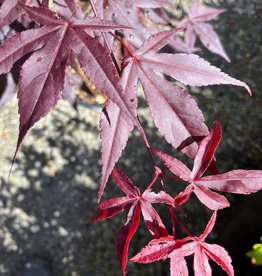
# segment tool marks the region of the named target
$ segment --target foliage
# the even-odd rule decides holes
[[[257,243],[259,244],[254,244],[253,246],[253,250],[248,251],[246,254],[247,257],[251,258],[251,260],[254,265],[262,265],[262,243]],[[261,240],[262,242],[262,237]]]
[[[247,84],[228,75],[194,53],[199,49],[195,47],[197,36],[208,50],[230,60],[212,26],[207,22],[217,17],[224,10],[201,6],[201,0],[196,0],[188,11],[188,16],[183,18],[174,18],[174,11],[182,8],[168,0],[138,1],[107,0],[87,1],[59,0],[53,1],[41,0],[2,0],[0,12],[1,41],[0,54],[0,74],[5,83],[5,89],[1,96],[1,105],[12,95],[14,83],[18,81],[18,92],[20,121],[19,134],[15,155],[29,129],[52,110],[61,97],[69,98],[72,105],[74,97],[70,93],[70,71],[67,67],[80,70],[108,99],[101,115],[100,125],[102,146],[102,174],[98,196],[100,202],[110,174],[125,196],[106,200],[99,205],[96,213],[90,219],[90,223],[112,217],[128,208],[127,220],[118,233],[116,246],[117,256],[123,275],[125,275],[130,241],[137,230],[139,225],[141,211],[147,230],[155,238],[130,261],[145,263],[167,258],[171,258],[170,275],[188,275],[188,268],[184,257],[194,255],[194,270],[196,275],[211,275],[211,269],[207,259],[212,259],[230,275],[234,274],[231,259],[224,248],[218,245],[205,243],[205,239],[215,225],[217,211],[230,205],[225,197],[213,191],[246,194],[255,192],[262,188],[262,171],[254,170],[235,170],[221,174],[217,173],[216,159],[214,155],[222,136],[221,124],[215,120],[214,128],[209,131],[202,113],[196,102],[185,89],[183,85],[200,86],[230,84],[243,87],[250,93],[250,89]],[[136,187],[128,177],[115,166],[127,144],[129,135],[135,127],[140,133],[152,162],[154,173],[145,190]],[[192,171],[178,159],[151,147],[137,113],[138,100],[136,94],[138,83],[141,83],[150,112],[159,131],[167,142],[190,158],[194,160]],[[198,237],[191,234],[178,218],[176,213],[182,211],[182,205],[188,201],[193,192],[203,205],[214,211],[202,235]],[[166,204],[172,224],[172,236],[153,205],[156,203]],[[171,178],[175,184],[190,183],[178,195],[167,194],[164,181]],[[163,164],[173,174],[165,174],[156,163],[155,156],[159,157]],[[185,232],[187,237],[181,238],[177,237],[175,221]],[[20,79],[14,77],[18,70]],[[210,175],[204,176],[207,171]]]

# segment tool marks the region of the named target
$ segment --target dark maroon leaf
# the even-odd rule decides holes
[[[118,76],[115,68],[109,54],[106,50],[97,40],[90,37],[85,32],[80,29],[76,31],[72,30],[72,34],[75,40],[75,46],[73,50],[78,57],[81,66],[84,72],[89,78],[92,82],[96,84],[96,87],[105,93],[108,97],[111,100],[122,110],[126,117],[132,120],[133,124],[137,125],[136,114],[134,104],[126,99]],[[101,83],[101,79],[103,80]]]
[[[3,0],[3,2],[0,9],[0,26],[10,25],[10,24],[16,20],[20,20],[21,18],[23,13],[21,4],[26,3],[26,0]],[[29,0],[30,4],[34,6],[39,6],[39,3],[41,6],[48,7],[48,0]]]
[[[0,10],[0,26],[8,25],[17,19],[21,11],[21,7],[18,2],[17,0],[4,0],[2,4]]]
[[[110,98],[125,112],[127,111],[129,117],[133,118],[133,122],[137,122],[134,113],[131,109],[132,104],[126,102],[122,94],[123,89],[120,85],[116,70],[110,58],[109,53],[94,39],[90,37],[84,32],[85,28],[104,31],[114,30],[120,27],[111,22],[88,18],[86,22],[81,19],[75,19],[68,23],[64,18],[59,18],[48,9],[35,7],[23,6],[24,9],[33,20],[35,20],[44,26],[38,29],[29,30],[16,35],[5,42],[0,48],[0,74],[7,73],[12,67],[14,62],[26,54],[33,51],[39,50],[32,55],[23,65],[19,85],[18,98],[19,96],[20,129],[17,150],[27,132],[39,119],[47,114],[55,105],[61,96],[64,85],[65,68],[72,50],[76,53],[84,72],[89,78],[100,89]]]
[[[119,24],[123,24],[124,25],[133,28],[129,30],[127,29],[123,30],[122,32],[126,40],[130,43],[137,48],[141,46],[145,40],[149,37],[151,33],[154,33],[154,31],[147,28],[141,21],[139,15],[139,9],[133,5],[132,1],[114,0],[106,0],[106,8],[102,9],[104,0],[97,0],[96,3],[97,9],[98,7],[100,17],[111,20]]]
[[[66,22],[61,18],[60,18],[50,10],[46,8],[42,7],[35,8],[37,7],[22,6],[23,8],[30,17],[31,19],[35,21],[41,25],[46,25],[51,24],[62,25]]]
[[[42,117],[48,114],[51,109],[55,106],[57,102],[61,97],[64,84],[65,70],[70,49],[68,46],[70,42],[65,35],[66,30],[59,30],[40,51],[36,52],[26,61],[22,67],[18,88],[19,107],[20,121],[18,142],[16,147],[19,147],[24,137],[29,129]]]
[[[118,261],[122,271],[123,275],[126,275],[126,266],[128,258],[128,254],[129,246],[131,240],[138,227],[140,219],[140,209],[139,205],[133,205],[130,209],[128,214],[126,223],[123,225],[119,232],[117,236],[116,249],[116,253]]]
[[[60,29],[56,26],[46,26],[41,28],[30,30],[25,31],[16,35],[5,41],[3,45],[1,45],[0,50],[0,74],[3,74],[9,72],[15,62],[28,53],[39,49]]]
[[[132,58],[124,71],[125,74],[131,68],[136,68],[137,74],[134,70],[132,77],[136,74],[142,83],[147,100],[157,126],[168,142],[172,144],[175,147],[179,148],[190,156],[194,157],[198,147],[194,140],[198,136],[204,136],[208,133],[205,125],[203,116],[197,105],[193,100],[186,92],[154,74],[151,70],[149,64],[146,64],[143,68],[143,63],[139,64],[140,57],[148,53],[155,52],[162,48],[179,29],[176,29],[171,31],[161,32],[149,38],[147,43],[144,44],[137,52],[138,59]],[[164,118],[170,117],[168,123]],[[183,145],[186,141],[191,141],[187,144]],[[162,108],[158,109],[160,105]]]
[[[179,148],[182,152],[193,158],[196,154],[198,149],[198,145],[196,141],[196,137],[208,135],[208,130],[204,122],[204,118],[202,113],[193,99],[187,92],[169,82],[164,79],[159,77],[150,70],[146,71],[139,70],[139,78],[142,84],[150,111],[153,116],[155,123],[161,134],[165,137],[166,141],[173,145],[175,148]],[[182,146],[186,141],[193,140],[187,145]],[[169,121],[165,119],[169,117]]]

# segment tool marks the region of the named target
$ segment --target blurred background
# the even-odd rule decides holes
[[[61,100],[56,108],[45,118],[35,125],[26,138],[17,156],[9,182],[7,180],[18,132],[17,101],[15,97],[0,110],[0,275],[26,276],[31,275],[73,275],[121,276],[115,256],[115,238],[120,227],[127,217],[124,212],[109,220],[90,225],[85,222],[96,210],[97,193],[101,168],[98,124],[100,109],[95,105],[91,105],[79,100],[78,105],[78,112],[67,102]],[[190,89],[205,115],[207,125],[211,128],[214,120],[220,120],[223,130],[223,138],[216,154],[220,173],[235,169],[261,169],[262,153],[262,77],[261,42],[262,24],[262,1],[233,0],[215,1],[204,1],[214,7],[223,8],[228,10],[211,23],[219,35],[226,51],[231,59],[231,64],[203,49],[198,54],[233,77],[246,82],[251,88],[254,95],[250,98],[243,89],[235,86],[214,86]],[[219,212],[216,226],[208,241],[223,245],[232,257],[236,275],[262,276],[262,269],[251,264],[245,253],[251,249],[254,243],[258,243],[262,234],[262,190],[254,195],[244,196],[229,196],[231,207]],[[138,133],[133,132],[126,149],[119,162],[119,167],[141,188],[151,180],[153,169]],[[191,231],[197,234],[202,232],[211,214],[209,210],[204,208],[192,197],[185,210],[187,217],[182,219]],[[172,154],[176,154],[158,133],[154,126],[143,99],[141,97],[139,112],[152,145],[159,149]],[[146,265],[128,264],[128,275],[169,275],[169,260]],[[142,222],[131,243],[130,256],[136,253],[149,242],[150,238]],[[115,197],[122,194],[110,180],[103,198]],[[214,275],[224,275],[220,268],[214,265]],[[169,215],[163,215],[163,219],[170,228]],[[157,206],[161,214],[167,213],[164,207]],[[179,156],[182,160],[191,164],[184,156]],[[193,1],[180,1],[186,5]],[[171,182],[169,186],[174,193]]]

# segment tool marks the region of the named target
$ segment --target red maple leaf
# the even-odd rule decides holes
[[[133,185],[132,181],[118,169],[115,167],[112,172],[112,177],[119,188],[124,192],[126,196],[106,200],[99,205],[97,211],[89,220],[90,222],[94,222],[109,218],[114,216],[125,209],[129,209],[126,222],[121,228],[117,236],[116,247],[116,252],[119,263],[123,273],[125,276],[125,272],[127,261],[129,244],[133,236],[137,229],[140,219],[140,211],[141,211],[147,228],[154,237],[168,236],[168,233],[160,217],[156,211],[152,206],[152,203],[165,203],[173,207],[174,199],[164,191],[157,193],[152,192],[150,189],[146,189],[142,194],[137,187]]]
[[[196,156],[199,141],[209,133],[205,123],[204,117],[195,100],[184,90],[156,74],[157,71],[171,76],[185,84],[198,86],[223,83],[243,86],[249,91],[249,87],[244,83],[229,76],[196,55],[190,54],[174,54],[158,53],[159,50],[168,43],[173,36],[180,29],[175,29],[170,31],[160,32],[150,37],[138,51],[129,54],[132,55],[124,61],[125,67],[121,76],[121,82],[127,102],[132,103],[134,109],[137,105],[136,94],[136,87],[138,79],[141,81],[149,108],[158,129],[168,142],[192,158]],[[102,116],[100,124],[101,128],[102,150],[102,161],[103,165],[98,198],[100,200],[105,186],[109,176],[115,164],[119,158],[127,142],[129,134],[132,130],[135,123],[129,118],[123,119],[123,110],[116,106],[110,105],[108,112],[113,115],[112,125],[110,125],[105,116]]]
[[[207,135],[208,131],[205,125],[203,116],[195,101],[184,91],[179,87],[174,85],[163,78],[156,74],[160,72],[173,77],[175,79],[187,85],[198,86],[202,86],[216,84],[230,84],[243,86],[249,91],[249,87],[244,83],[229,76],[196,55],[192,54],[171,54],[158,52],[162,47],[166,45],[173,36],[179,29],[168,31],[160,32],[152,36],[145,42],[141,48],[134,53],[130,53],[130,57],[125,60],[125,67],[121,77],[127,79],[133,79],[128,83],[135,84],[138,79],[141,81],[147,102],[156,124],[160,132],[165,138],[170,143],[176,148],[182,149],[189,156],[193,158],[195,156],[198,146],[193,137],[203,136]],[[190,145],[186,147],[183,144],[190,139]]]
[[[196,0],[192,5],[188,11],[188,16],[179,23],[177,27],[187,27],[185,34],[185,37],[190,37],[190,41],[194,41],[192,42],[195,43],[197,34],[202,43],[208,50],[221,56],[229,62],[230,60],[223,47],[218,36],[210,24],[203,22],[209,21],[217,17],[217,16],[225,11],[224,9],[221,9],[206,7],[201,8],[201,0]],[[192,43],[191,46],[192,48]]]
[[[123,151],[126,146],[129,136],[134,127],[134,124],[131,119],[125,117],[122,110],[115,104],[111,101],[107,101],[105,108],[105,112],[101,112],[100,125],[101,151],[102,157],[102,174],[100,182],[99,190],[98,195],[98,203],[102,196],[105,187],[109,177],[116,163],[120,157]],[[131,85],[127,91],[128,92],[132,91]]]
[[[170,258],[170,270],[171,276],[180,276],[178,275],[188,276],[188,271],[187,264],[185,260],[185,257],[192,255],[194,256],[194,271],[196,276],[210,276],[212,271],[208,261],[210,259],[217,263],[222,269],[226,271],[229,276],[234,276],[234,271],[231,263],[231,259],[226,250],[222,247],[216,244],[210,244],[205,242],[205,239],[212,230],[214,226],[216,218],[216,212],[214,212],[209,221],[205,229],[203,234],[198,237],[187,237],[180,240],[176,240],[171,236],[153,240],[143,249],[131,259],[132,262],[145,263],[155,262],[156,261],[162,259]]]
[[[186,53],[191,54],[200,50],[201,50],[200,48],[196,48],[195,45],[195,36],[191,36],[191,35],[188,30],[188,27],[185,33],[184,38],[184,39],[179,38],[181,37],[175,36],[173,40],[170,41],[169,45],[173,47],[176,51],[183,53]]]
[[[35,6],[39,6],[39,4],[44,7],[48,7],[48,0],[22,0],[21,1],[15,0],[3,0],[0,9],[0,27],[2,26],[9,25],[20,17],[22,13],[22,7],[19,2],[25,3],[26,2],[28,6],[30,4]]]
[[[151,29],[144,25],[143,19],[140,15],[141,11],[141,8],[144,12],[147,8],[147,14],[154,22],[154,19],[158,20],[163,18],[164,14],[156,14],[160,10],[159,8],[171,3],[169,0],[138,1],[120,0],[107,0],[104,9],[104,1],[100,0],[96,0],[96,6],[100,17],[111,20],[119,24],[132,27],[131,29],[123,29],[122,33],[125,39],[136,48],[141,47],[145,40],[147,40],[150,35],[156,33],[155,29]]]
[[[210,190],[210,189],[223,192],[227,192],[241,194],[249,194],[257,191],[262,188],[262,170],[235,170],[222,174],[217,174],[203,177],[203,175],[208,168],[214,158],[214,153],[220,142],[222,134],[220,123],[216,120],[214,124],[214,129],[210,131],[209,135],[204,138],[201,143],[194,161],[193,171],[191,171],[188,167],[178,160],[158,150],[153,150],[153,151],[175,175],[185,181],[189,182],[189,184],[184,191],[183,191],[175,197],[175,204],[180,205],[186,202],[193,191],[203,204],[213,210],[221,209],[229,206],[229,203],[225,197]]]
[[[26,12],[30,18],[43,26],[36,29],[28,30],[15,35],[6,41],[0,48],[0,74],[9,72],[15,62],[28,53],[32,53],[23,65],[20,74],[18,90],[20,121],[17,150],[27,132],[39,119],[47,114],[56,104],[61,97],[64,86],[65,73],[66,65],[70,63],[71,58],[74,54],[78,59],[81,66],[88,78],[123,110],[128,113],[130,117],[135,118],[135,113],[132,103],[126,101],[122,93],[123,90],[119,83],[119,78],[115,68],[108,52],[98,41],[87,34],[87,32],[100,31],[104,32],[126,27],[115,24],[112,22],[95,18],[85,17],[76,7],[74,2],[65,0],[68,5],[67,12],[71,12],[71,16],[70,20],[65,17],[59,17],[46,8],[31,7],[20,4]]]

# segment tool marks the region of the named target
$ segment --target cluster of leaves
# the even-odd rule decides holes
[[[224,10],[201,6],[201,1],[196,0],[188,11],[188,16],[174,20],[174,11],[180,7],[168,0],[133,1],[125,0],[96,0],[85,1],[63,0],[1,0],[0,17],[0,72],[2,85],[0,103],[5,103],[12,93],[17,82],[20,120],[19,132],[16,153],[28,131],[34,124],[51,111],[62,96],[73,102],[72,85],[81,85],[81,80],[72,78],[69,68],[80,68],[85,75],[108,99],[101,115],[100,124],[102,147],[102,174],[98,196],[100,202],[110,174],[125,196],[106,200],[99,205],[97,211],[89,221],[93,222],[112,217],[125,209],[129,209],[126,221],[118,233],[116,247],[117,257],[124,276],[126,272],[129,244],[139,225],[141,211],[147,229],[154,238],[147,246],[131,259],[131,261],[145,263],[167,258],[171,258],[170,275],[188,275],[188,269],[184,257],[194,255],[194,269],[196,275],[211,275],[211,270],[208,260],[213,260],[230,275],[234,274],[230,258],[224,248],[218,245],[205,243],[205,239],[215,224],[217,211],[230,205],[225,197],[214,191],[247,194],[255,192],[262,188],[262,171],[236,170],[221,174],[217,174],[215,152],[222,135],[220,123],[216,121],[213,129],[209,131],[205,123],[204,117],[196,102],[189,93],[174,82],[175,80],[185,85],[200,86],[219,84],[230,84],[244,87],[250,94],[250,89],[245,83],[226,74],[197,55],[192,53],[198,50],[195,44],[198,36],[205,48],[230,61],[216,33],[207,21],[215,18]],[[144,191],[135,186],[129,178],[115,166],[127,143],[130,134],[135,127],[139,131],[155,169],[153,179]],[[150,146],[137,114],[137,98],[136,93],[138,81],[141,83],[148,106],[158,130],[169,144],[195,161],[192,170],[175,158]],[[202,235],[198,237],[191,234],[177,217],[175,212],[180,211],[193,192],[203,205],[214,211]],[[156,203],[167,204],[173,227],[171,235],[152,205]],[[166,192],[164,182],[167,177],[175,182],[182,181],[189,183],[178,195],[171,195]],[[185,231],[186,237],[179,239],[175,233],[175,220]],[[166,175],[156,164],[156,155],[164,165],[173,175]],[[162,185],[161,191],[156,193],[153,189],[158,179]],[[165,52],[165,45],[170,45],[173,51]],[[212,175],[203,176],[208,170]]]

